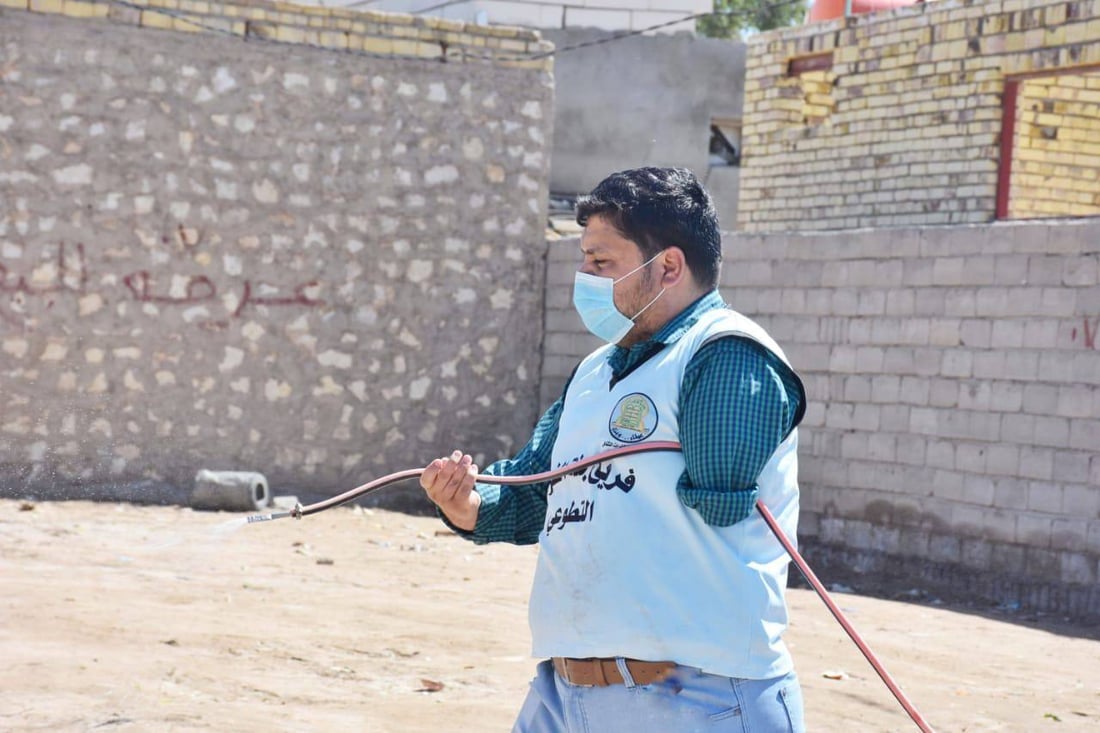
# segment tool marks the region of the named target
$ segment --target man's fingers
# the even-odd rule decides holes
[[[429,464],[421,475],[420,480],[421,487],[430,493],[435,483],[438,479],[439,475],[444,463],[444,459],[436,459]]]
[[[472,464],[472,457],[456,451],[445,463],[438,480],[446,480],[439,488],[439,497],[444,502],[450,502],[465,493],[469,492],[473,485],[473,480],[468,480],[469,474],[469,468]]]

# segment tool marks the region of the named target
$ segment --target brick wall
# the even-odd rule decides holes
[[[512,451],[535,420],[552,91],[548,60],[516,60],[517,55],[546,48],[532,33],[381,14],[322,10],[257,2],[215,3],[163,0],[147,5],[31,0],[31,13],[5,0],[0,22],[0,491],[95,498],[146,486],[153,501],[189,485],[198,468],[259,470],[269,477],[273,493],[331,491],[464,447],[484,460]]]
[[[1100,219],[1076,222],[1030,223],[820,233],[726,234],[721,289],[728,303],[763,324],[785,349],[806,383],[810,404],[801,430],[800,469],[803,504],[800,537],[812,560],[827,572],[834,560],[844,572],[875,569],[906,577],[916,586],[948,585],[972,595],[1078,615],[1100,615],[1100,251]],[[550,242],[542,403],[555,399],[578,358],[596,344],[568,307],[577,240]]]
[[[1022,80],[1019,86],[1014,151],[1011,173],[1010,216],[1021,218],[1100,215],[1100,73],[1068,74]]]
[[[707,0],[571,0],[555,2],[551,0],[468,0],[447,4],[434,0],[373,0],[371,7],[377,10],[431,15],[470,22],[482,17],[487,24],[520,26],[540,29],[595,28],[612,31],[645,29],[659,24],[673,23],[655,32],[661,33],[694,32],[694,21],[674,23],[687,16],[710,11],[713,5]],[[333,6],[352,4],[355,0],[302,0],[304,4]]]
[[[843,228],[984,222],[994,219],[1000,151],[1001,101],[1006,78],[1040,71],[1085,70],[1100,63],[1100,3],[1095,0],[939,0],[893,11],[857,16],[761,34],[749,40],[744,115],[742,168],[738,228],[749,231]],[[804,74],[791,73],[791,60],[808,68]]]

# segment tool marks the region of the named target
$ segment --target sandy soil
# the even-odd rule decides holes
[[[72,502],[35,504],[0,499],[0,731],[363,731],[374,732],[507,731],[532,673],[525,607],[535,548],[476,547],[447,532],[435,519],[353,507],[334,509],[311,517],[242,526],[236,516],[178,508]],[[1100,644],[1089,630],[990,618],[963,611],[843,594],[836,597],[856,628],[938,731],[1100,731]],[[811,590],[792,590],[789,640],[804,686],[810,731],[908,731],[917,729]]]

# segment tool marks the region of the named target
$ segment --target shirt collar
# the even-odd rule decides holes
[[[695,301],[662,327],[659,331],[650,338],[626,348],[616,345],[608,357],[613,373],[618,374],[644,357],[650,355],[661,347],[678,340],[696,323],[703,314],[714,309],[726,307],[725,303],[717,290],[712,290]]]

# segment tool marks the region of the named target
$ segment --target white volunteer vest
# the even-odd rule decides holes
[[[789,558],[757,512],[731,527],[713,527],[679,501],[675,488],[686,464],[678,451],[632,455],[586,469],[582,475],[566,477],[551,487],[529,608],[535,657],[624,657],[655,661],[667,660],[730,677],[765,679],[788,673],[793,666],[781,635],[788,621],[784,597]],[[730,309],[708,310],[686,334],[610,388],[609,345],[590,354],[579,366],[566,393],[553,459],[555,467],[617,447],[655,441],[679,441],[679,392],[686,363],[706,341],[725,335],[748,336],[787,362],[783,352],[759,325]],[[771,457],[758,478],[760,497],[793,542],[798,510],[796,431],[792,432]]]

